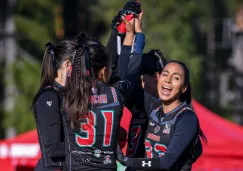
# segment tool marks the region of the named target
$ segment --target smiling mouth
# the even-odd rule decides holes
[[[173,89],[167,86],[162,86],[162,94],[167,96],[171,94],[172,90]]]

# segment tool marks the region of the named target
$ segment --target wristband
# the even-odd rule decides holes
[[[160,159],[159,157],[153,158],[131,158],[125,157],[125,159],[123,160],[126,166],[131,167],[134,169],[143,170],[155,170],[160,169]]]
[[[134,52],[137,53],[141,53],[142,55],[143,51],[145,44],[145,35],[142,33],[137,33],[135,37],[134,46]]]

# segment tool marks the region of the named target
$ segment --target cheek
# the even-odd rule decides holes
[[[162,87],[162,82],[163,84],[164,79],[161,75],[158,79],[157,84],[158,87]]]
[[[177,81],[178,82],[174,82],[173,85],[175,91],[179,93],[182,93],[183,89],[183,84],[181,82]]]

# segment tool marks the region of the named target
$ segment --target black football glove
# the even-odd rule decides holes
[[[114,29],[115,29],[123,22],[122,17],[126,17],[124,16],[131,14],[137,15],[140,14],[142,10],[141,9],[141,3],[139,1],[133,0],[128,2],[124,5],[124,6],[122,10],[118,12],[118,14],[113,18],[111,26],[113,30]]]
[[[135,14],[140,14],[142,10],[141,9],[141,3],[140,2],[136,0],[133,0],[128,2],[124,5],[123,10],[124,11],[129,12]]]

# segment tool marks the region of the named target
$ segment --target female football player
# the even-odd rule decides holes
[[[70,171],[77,170],[95,170],[114,171],[117,169],[116,162],[116,153],[118,133],[123,106],[125,102],[129,97],[133,89],[140,70],[141,58],[145,42],[145,38],[142,32],[141,24],[137,24],[136,28],[135,50],[131,58],[127,69],[122,80],[111,86],[108,85],[111,75],[111,58],[105,47],[99,42],[89,38],[85,37],[78,41],[80,44],[73,61],[71,75],[67,80],[67,86],[65,91],[64,100],[65,111],[63,113],[65,140],[65,144],[66,158],[65,162],[66,170]],[[141,18],[136,18],[129,22],[125,20],[127,27],[127,32],[134,32],[135,22],[141,23]]]
[[[146,93],[145,94],[145,110],[148,115],[149,113],[149,121],[145,139],[146,158],[134,158],[124,157],[122,153],[118,150],[117,152],[119,161],[125,165],[134,169],[149,170],[191,170],[192,165],[202,152],[201,141],[200,143],[199,134],[205,140],[207,139],[200,130],[199,123],[197,116],[191,107],[190,73],[185,64],[179,61],[171,61],[166,65],[161,74],[157,84],[158,92],[161,101],[158,100]]]
[[[37,165],[35,169],[36,171],[53,170],[62,170],[64,162],[65,157],[64,148],[64,135],[61,116],[60,111],[60,104],[62,97],[61,92],[62,88],[65,84],[68,73],[69,72],[73,57],[77,44],[73,42],[69,41],[62,41],[59,45],[55,46],[49,42],[46,46],[47,47],[45,52],[43,62],[42,61],[41,82],[40,87],[33,100],[32,108],[35,118],[37,129],[39,142],[42,156]]]

